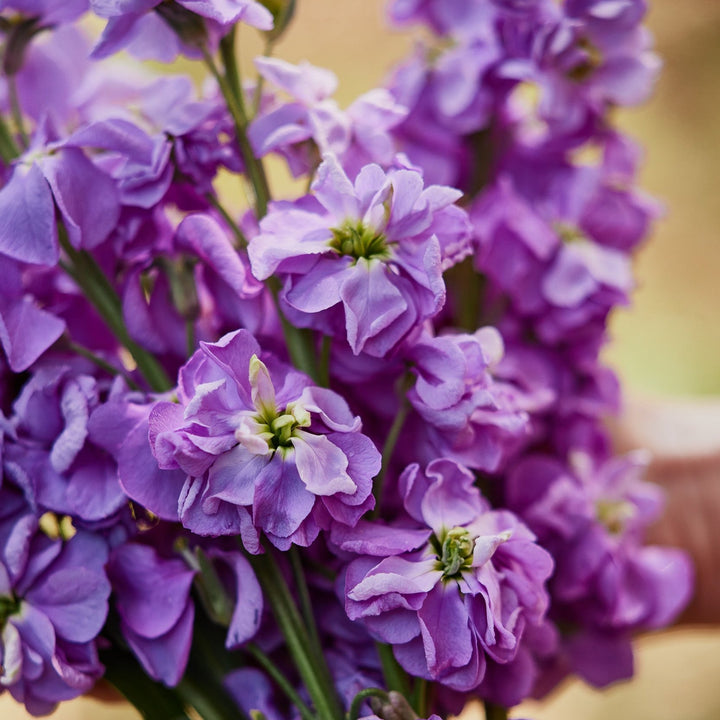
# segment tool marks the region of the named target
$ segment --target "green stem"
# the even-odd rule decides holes
[[[20,155],[20,150],[7,125],[3,117],[0,114],[0,156],[5,163],[9,165]]]
[[[420,718],[427,718],[428,692],[428,682],[423,678],[417,678],[414,683],[410,699],[411,704],[413,708],[417,713]]]
[[[87,348],[67,338],[66,342],[67,348],[74,353],[89,360],[109,374],[115,376],[122,375],[129,388],[133,390],[139,390],[139,386],[131,377],[108,362]]]
[[[294,366],[308,375],[319,384],[321,384],[318,372],[313,336],[310,330],[297,328],[288,321],[283,312],[279,302],[280,282],[276,277],[272,276],[265,283],[272,294],[281,324],[289,355]]]
[[[475,332],[481,323],[483,309],[483,300],[485,281],[485,277],[475,270],[473,258],[469,257],[449,270],[446,277],[446,282],[451,294],[455,313],[455,326],[471,333]]]
[[[196,613],[192,645],[188,664],[184,675],[176,689],[181,698],[205,720],[249,720],[246,714],[242,712],[223,684],[223,680],[235,666],[229,654],[225,651],[224,644],[225,630],[213,623],[202,613]]]
[[[233,233],[236,239],[236,243],[237,247],[243,248],[247,247],[248,243],[247,239],[238,225],[224,206],[220,202],[215,195],[209,193],[204,196],[210,204],[222,217]]]
[[[330,384],[330,359],[332,343],[332,338],[329,336],[323,336],[320,358],[320,365],[318,373],[320,384],[324,387],[329,388]]]
[[[15,75],[11,75],[7,77],[8,92],[11,114],[16,131],[21,140],[23,148],[27,148],[29,143],[29,139],[25,129],[23,117],[18,95]]]
[[[357,693],[353,700],[348,713],[348,720],[357,720],[359,716],[360,710],[362,705],[365,700],[371,697],[377,697],[388,702],[389,697],[387,692],[379,688],[367,688]]]
[[[237,27],[235,24],[228,34],[221,39],[219,47],[220,55],[228,84],[234,96],[242,108],[244,119],[247,120],[247,114],[245,113],[244,102],[240,73],[235,50],[236,45]]]
[[[302,619],[283,576],[269,550],[262,556],[250,556],[250,560],[262,587],[271,605],[279,627],[286,641],[287,647],[291,655],[319,716],[323,720],[341,720],[343,714],[333,684],[326,679],[331,675],[323,658],[315,659],[308,652],[310,640],[303,626]]]
[[[251,182],[255,196],[256,216],[260,219],[266,215],[270,196],[269,187],[263,165],[261,160],[255,157],[247,135],[248,121],[242,93],[234,50],[234,30],[221,42],[221,54],[226,67],[225,74],[221,73],[216,65],[212,56],[204,45],[201,49],[205,65],[216,80],[234,122],[238,143],[248,176]]]
[[[175,692],[152,680],[142,669],[130,654],[113,647],[100,652],[100,657],[105,667],[104,679],[110,683],[136,708],[145,720],[189,720],[181,700]]]
[[[303,618],[311,643],[311,647],[313,654],[322,659],[322,648],[312,608],[312,602],[303,567],[301,558],[297,548],[294,544],[290,549],[289,554],[291,568],[295,585],[300,601],[300,606]]]
[[[255,644],[251,643],[244,648],[257,662],[262,667],[289,699],[297,708],[303,720],[315,720],[313,713],[310,709],[304,702],[298,693],[268,656],[258,647]]]
[[[212,682],[204,672],[197,676],[188,669],[183,678],[176,688],[177,693],[187,705],[195,709],[204,720],[234,720],[245,717],[240,709],[224,690],[218,682]]]
[[[413,378],[408,372],[402,380],[400,404],[393,422],[387,436],[382,452],[382,459],[380,471],[373,481],[373,493],[377,504],[370,517],[377,517],[380,511],[382,503],[385,477],[397,442],[410,410],[410,404],[407,398],[407,391],[413,382]]]
[[[195,350],[196,346],[195,326],[195,322],[191,319],[187,319],[185,322],[186,338],[186,352],[188,357],[192,356]]]
[[[169,389],[173,386],[162,367],[153,355],[149,353],[131,339],[123,321],[121,301],[93,257],[85,251],[75,249],[70,243],[63,225],[58,225],[60,243],[69,259],[71,264],[60,262],[61,267],[72,277],[101,316],[120,343],[130,352],[140,371],[154,391],[161,392]]]
[[[253,116],[256,116],[259,112],[262,99],[262,92],[264,84],[264,78],[262,75],[258,75],[258,77],[254,93],[253,104]],[[263,57],[271,57],[275,43],[275,39],[268,39],[264,48]]]
[[[508,720],[508,711],[505,707],[486,701],[484,701],[486,720]]]
[[[385,683],[389,690],[395,690],[407,698],[410,694],[410,688],[407,674],[398,663],[393,654],[391,646],[382,643],[376,642],[376,648],[381,662]]]

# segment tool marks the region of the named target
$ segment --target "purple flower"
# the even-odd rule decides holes
[[[43,25],[54,25],[72,22],[89,9],[89,0],[0,0],[0,11],[13,10],[27,18],[36,18],[41,21]]]
[[[396,103],[387,89],[378,88],[362,95],[343,113],[331,97],[337,87],[337,79],[331,72],[305,63],[294,65],[275,58],[256,58],[255,63],[260,73],[269,83],[287,93],[293,100],[289,103],[273,102],[251,123],[248,134],[257,155],[262,156],[270,152],[278,152],[285,157],[294,176],[311,173],[324,153],[332,153],[339,158],[349,175],[355,176],[362,166],[374,162],[386,166],[394,160],[395,146],[389,131],[399,123],[406,114],[405,109]]]
[[[530,413],[545,409],[554,397],[548,387],[528,392],[514,384],[495,377],[495,370],[503,355],[503,340],[493,327],[485,327],[472,334],[445,335],[433,338],[422,337],[408,349],[408,358],[417,377],[415,385],[408,393],[408,399],[419,416],[412,422],[407,435],[421,438],[413,450],[416,456],[425,461],[441,456],[487,472],[499,472],[509,459],[530,442],[533,436]]]
[[[107,24],[100,39],[93,50],[93,58],[104,58],[128,46],[141,57],[169,62],[173,61],[179,52],[197,53],[196,43],[205,39],[207,32],[215,43],[237,22],[242,22],[262,30],[270,30],[273,26],[273,16],[258,0],[177,0],[177,2],[165,3],[161,0],[90,0],[91,9],[99,16],[108,20]],[[155,12],[149,12],[159,7]]]
[[[0,490],[0,535],[3,551],[0,561],[0,664],[3,668],[2,685],[34,715],[50,714],[58,702],[76,697],[88,691],[102,674],[103,669],[98,659],[95,640],[107,616],[110,585],[102,568],[108,556],[105,542],[82,530],[68,541],[53,540],[38,531],[36,518],[20,507],[7,488]]]
[[[213,344],[201,343],[201,347],[181,370],[177,402],[160,402],[151,409],[148,426],[139,425],[129,436],[120,452],[120,481],[130,496],[164,518],[180,520],[189,530],[202,535],[240,534],[248,551],[258,552],[261,530],[278,548],[287,549],[291,544],[310,545],[320,530],[335,522],[351,526],[372,506],[371,482],[380,465],[380,456],[370,440],[360,433],[360,419],[353,416],[343,399],[331,391],[311,386],[309,379],[263,352],[249,332],[240,329]],[[150,447],[155,460],[148,459]]]
[[[149,675],[169,686],[175,686],[181,679],[186,667],[192,641],[195,610],[190,593],[195,573],[182,559],[162,557],[153,546],[129,543],[113,549],[108,565],[108,574],[112,583],[123,635]],[[258,629],[263,606],[261,589],[247,560],[238,552],[224,552],[213,548],[209,554],[215,561],[228,567],[235,583],[232,593],[235,597],[235,607],[230,623],[226,644],[227,649],[234,649],[250,639]]]
[[[290,318],[298,325],[316,328],[331,336],[344,336],[355,354],[363,352],[380,358],[388,354],[412,331],[439,311],[446,299],[442,271],[464,254],[467,228],[465,213],[451,204],[460,197],[459,191],[437,185],[424,188],[421,173],[406,168],[385,173],[378,165],[364,166],[353,184],[334,157],[327,156],[318,171],[311,196],[291,205],[276,205],[260,224],[261,233],[250,241],[249,252],[253,272],[258,279],[265,279],[275,273],[283,280],[282,302]]]
[[[25,386],[14,404],[12,417],[13,437],[6,445],[3,461],[5,471],[24,492],[34,507],[64,514],[90,523],[110,518],[128,502],[118,482],[116,462],[105,449],[109,437],[105,434],[98,434],[90,419],[98,407],[101,388],[93,377],[73,372],[70,367],[48,366],[39,369]]]
[[[687,603],[692,589],[692,568],[685,554],[676,549],[640,545],[645,529],[660,514],[661,494],[658,488],[640,479],[647,460],[642,452],[602,461],[581,452],[571,453],[568,465],[546,456],[528,456],[513,469],[507,478],[506,497],[509,506],[525,520],[556,560],[557,569],[552,581],[553,617],[567,628],[561,647],[564,665],[593,684],[601,686],[632,675],[631,632],[662,627],[672,621]]]
[[[21,372],[27,369],[61,336],[65,329],[65,322],[44,308],[26,292],[23,282],[21,264],[0,255],[0,275],[3,279],[0,295],[0,341],[11,370],[15,372]]]
[[[346,610],[350,619],[361,621],[376,638],[393,646],[396,659],[412,675],[434,680],[457,690],[470,690],[482,682],[489,659],[502,665],[515,659],[526,627],[541,624],[549,603],[544,584],[554,568],[550,555],[534,543],[534,535],[510,512],[492,510],[474,485],[474,475],[453,461],[441,459],[431,462],[423,473],[417,465],[408,466],[400,481],[406,511],[419,527],[360,524],[356,530],[337,529],[332,538],[341,548],[363,555],[348,566],[345,583]]]
[[[478,247],[475,259],[477,268],[491,279],[490,296],[510,299],[514,312],[530,321],[534,332],[548,345],[584,341],[603,332],[606,317],[613,306],[626,303],[633,283],[630,260],[626,253],[613,247],[606,247],[587,235],[577,223],[576,208],[563,208],[570,194],[566,185],[555,178],[553,193],[535,201],[546,217],[542,217],[528,200],[523,199],[506,177],[501,177],[497,184],[483,194],[471,210]]]
[[[120,210],[115,182],[89,159],[78,144],[72,141],[52,142],[47,137],[46,128],[40,127],[30,148],[14,163],[11,175],[0,191],[0,254],[31,264],[55,265],[59,257],[58,233],[56,223],[56,207],[61,216],[71,244],[77,248],[94,248],[108,236],[117,221]],[[87,202],[87,197],[93,197],[93,202]]]

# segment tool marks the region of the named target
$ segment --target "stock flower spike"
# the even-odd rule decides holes
[[[633,634],[671,624],[692,595],[693,568],[682,550],[644,544],[646,529],[662,513],[661,491],[643,481],[644,453],[615,457],[605,419],[620,408],[620,380],[602,361],[609,314],[631,296],[633,257],[660,210],[637,186],[640,149],[613,125],[613,109],[645,100],[659,71],[641,0],[390,0],[387,15],[397,26],[422,26],[422,39],[384,81],[341,108],[334,71],[272,55],[301,3],[290,0],[0,0],[0,687],[36,716],[91,690],[100,677],[115,686],[147,719],[249,717],[258,720],[435,720],[459,714],[469,699],[482,699],[492,720],[507,720],[510,707],[548,693],[570,674],[598,687],[633,675]],[[144,59],[174,62],[180,54],[210,76],[159,75]],[[240,64],[237,40],[257,31],[266,54]],[[96,33],[89,12],[107,22]],[[302,192],[278,181],[284,171]]]

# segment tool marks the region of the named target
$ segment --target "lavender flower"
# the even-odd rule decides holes
[[[37,530],[37,520],[8,488],[0,490],[0,538],[3,550],[0,560],[0,661],[3,671],[0,683],[33,715],[50,714],[58,702],[76,697],[89,690],[104,671],[98,659],[95,639],[106,620],[110,585],[102,568],[108,556],[104,541],[88,533],[79,532],[69,540],[52,540]]]
[[[260,224],[261,233],[250,241],[249,254],[254,275],[263,280],[275,273],[284,281],[283,305],[291,319],[298,325],[320,329],[328,335],[345,337],[355,354],[362,352],[381,358],[393,350],[409,333],[440,310],[446,297],[441,271],[464,255],[467,227],[464,212],[451,205],[461,194],[451,188],[436,186],[424,187],[419,171],[403,169],[386,173],[377,165],[364,166],[353,185],[334,156],[326,156],[313,184],[314,195],[291,206],[278,204]]]
[[[240,534],[247,549],[257,553],[261,530],[277,546],[286,550],[291,544],[310,545],[320,530],[335,522],[351,526],[372,506],[371,479],[379,471],[380,456],[369,439],[360,433],[360,423],[340,397],[329,390],[313,387],[308,378],[263,352],[249,332],[240,329],[213,344],[203,343],[180,373],[179,403],[161,402],[155,405],[149,417],[150,446],[156,460],[146,465],[147,429],[131,433],[120,452],[120,479],[129,496],[166,518],[171,511],[189,530],[202,535]],[[170,471],[174,484],[163,491],[163,507],[158,507],[156,483],[162,483],[163,471]]]
[[[552,458],[528,455],[509,475],[506,489],[508,504],[527,522],[556,560],[557,569],[551,585],[554,617],[568,628],[562,647],[565,671],[571,670],[593,684],[602,686],[632,674],[631,632],[664,626],[673,620],[689,599],[693,573],[687,557],[677,549],[640,546],[645,528],[659,515],[662,497],[658,488],[640,479],[648,458],[637,453],[603,462],[582,452],[574,452],[567,466]]]
[[[106,520],[116,513],[128,502],[118,482],[116,462],[104,448],[114,434],[98,433],[90,418],[98,408],[101,389],[95,379],[89,375],[73,372],[72,368],[64,366],[48,366],[37,371],[26,385],[14,404],[12,420],[13,436],[6,446],[3,461],[5,472],[25,493],[32,505],[42,511],[49,510],[90,523]]]
[[[386,167],[394,160],[395,146],[390,132],[406,114],[405,109],[396,103],[387,89],[378,88],[362,95],[343,113],[331,97],[337,87],[337,79],[331,72],[305,63],[294,65],[275,58],[256,58],[255,63],[262,77],[291,97],[292,102],[279,104],[274,99],[250,125],[248,135],[259,158],[270,152],[278,152],[285,157],[294,176],[313,172],[322,155],[332,153],[341,161],[348,174],[354,177],[364,165],[374,162]]]
[[[410,674],[434,680],[457,690],[470,690],[482,682],[489,659],[502,664],[515,659],[526,627],[541,624],[549,602],[544,585],[553,568],[551,556],[534,542],[534,536],[511,512],[491,510],[474,485],[474,476],[460,465],[447,460],[435,460],[423,473],[417,465],[408,466],[400,481],[406,511],[421,527],[383,526],[364,523],[355,532],[338,529],[333,538],[344,549],[364,555],[348,566],[345,583],[346,611],[351,619],[361,621],[377,639],[393,645],[395,657]]]
[[[530,413],[545,409],[553,399],[548,387],[528,393],[513,383],[504,382],[493,374],[503,355],[503,339],[494,328],[485,327],[472,334],[445,335],[433,338],[421,338],[407,350],[417,380],[407,397],[418,415],[412,423],[408,435],[423,438],[414,451],[418,458],[425,461],[441,456],[487,472],[500,472],[510,458],[531,441],[533,433]]]
[[[206,40],[209,36],[215,41],[227,33],[235,23],[242,22],[262,30],[270,30],[273,26],[273,17],[269,10],[255,0],[181,0],[165,3],[160,0],[90,0],[91,9],[99,16],[108,20],[107,24],[100,39],[93,50],[93,58],[104,58],[128,46],[140,56],[171,62],[180,51],[192,54],[197,54],[197,44]]]
[[[22,274],[22,265],[8,258],[0,256],[0,275],[4,279],[0,291],[0,342],[7,358],[8,364],[13,372],[21,372],[27,369],[61,336],[65,329],[65,322],[41,307],[39,303],[25,291]]]
[[[77,143],[70,140],[52,142],[44,127],[40,127],[28,151],[18,158],[6,183],[0,191],[0,254],[28,263],[53,266],[59,259],[58,235],[55,216],[56,205],[63,220],[71,244],[78,248],[93,248],[106,238],[116,223],[119,213],[118,195],[114,181],[88,158]],[[95,201],[87,203],[86,198],[91,195]]]

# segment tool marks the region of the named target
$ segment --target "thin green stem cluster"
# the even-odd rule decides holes
[[[269,186],[262,161],[255,156],[247,135],[247,130],[249,121],[245,105],[235,53],[235,27],[231,32],[223,38],[220,44],[220,51],[224,66],[225,72],[221,72],[211,54],[205,46],[201,47],[204,63],[218,84],[234,123],[239,147],[255,196],[255,204],[258,220],[266,215],[270,196]]]
[[[291,656],[312,701],[318,718],[322,720],[342,720],[343,714],[330,672],[319,644],[313,619],[307,607],[305,619],[300,613],[282,572],[272,556],[272,551],[268,551],[264,555],[251,557],[251,562],[270,604]],[[301,597],[306,591],[300,590]]]
[[[123,320],[121,300],[93,257],[85,251],[74,248],[67,237],[64,227],[60,224],[58,228],[60,243],[68,258],[68,262],[61,261],[61,266],[73,279],[96,309],[120,343],[130,352],[139,370],[153,391],[162,392],[170,389],[172,385],[163,368],[153,355],[132,340]]]

